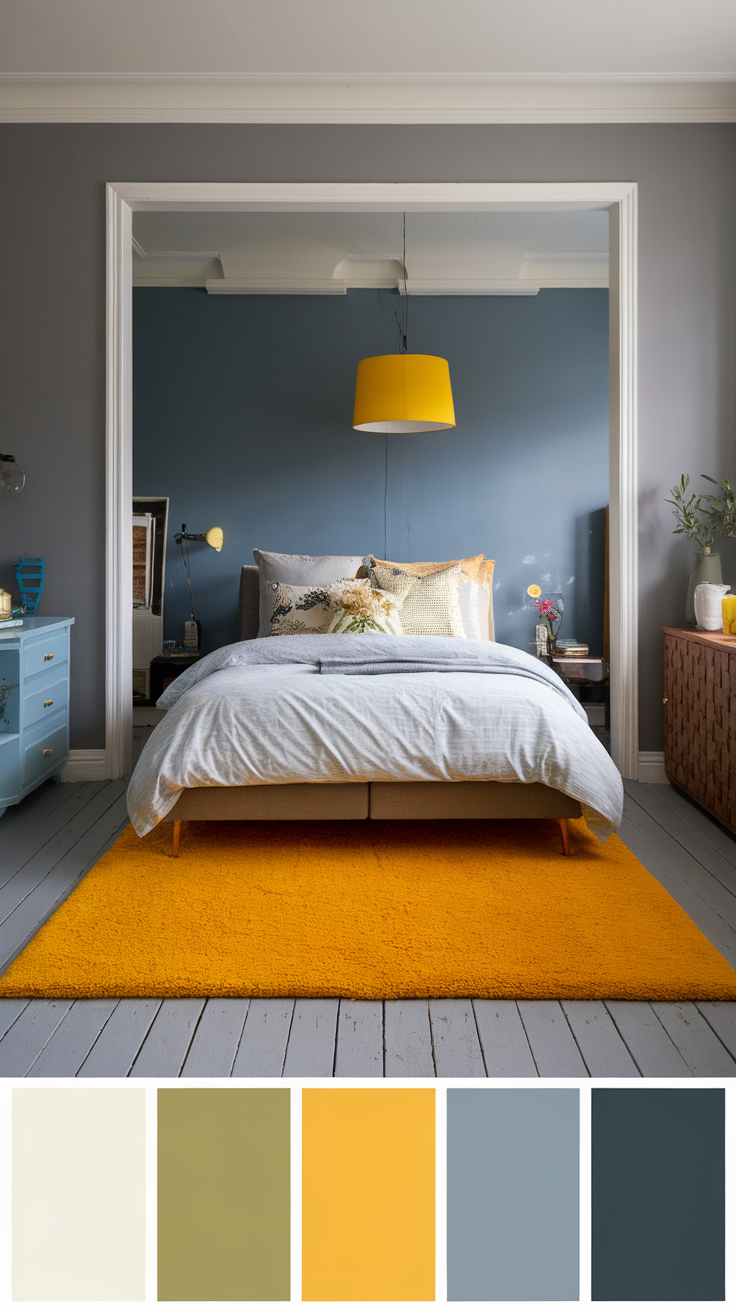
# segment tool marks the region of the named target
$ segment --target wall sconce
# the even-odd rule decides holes
[[[185,565],[190,596],[191,606],[191,616],[184,626],[184,647],[186,651],[198,652],[200,648],[201,636],[201,623],[195,618],[189,556],[189,542],[205,542],[217,552],[221,551],[224,540],[223,530],[219,527],[214,527],[202,534],[192,534],[186,532],[186,524],[182,524],[182,531],[175,535],[175,543],[180,546],[183,561]]]
[[[0,493],[6,494],[18,493],[23,489],[25,482],[25,474],[23,470],[17,463],[13,455],[0,453]]]
[[[199,541],[205,542],[212,547],[219,553],[222,549],[224,538],[223,530],[218,527],[214,527],[203,534],[194,534],[186,533],[186,525],[183,523],[181,532],[175,536],[175,543],[181,546],[183,542]]]

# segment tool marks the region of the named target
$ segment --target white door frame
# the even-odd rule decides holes
[[[116,183],[107,185],[107,308],[106,777],[119,778],[129,769],[132,732],[132,554],[130,550],[132,502],[132,213],[136,210],[275,210],[442,210],[446,211],[607,209],[610,214],[610,488],[609,543],[612,756],[625,778],[638,778],[638,643],[636,343],[637,339],[637,185],[633,183],[430,183],[426,184],[322,183]]]

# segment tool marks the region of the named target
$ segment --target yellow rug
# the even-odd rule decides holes
[[[171,858],[171,825],[164,824],[141,841],[129,827],[0,979],[0,997],[342,996],[352,998],[450,997],[511,998],[736,999],[736,973],[656,880],[615,836],[601,847],[581,822],[571,822],[572,857],[564,858],[555,822],[184,824],[180,858]]]

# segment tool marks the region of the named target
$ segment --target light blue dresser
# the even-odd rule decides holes
[[[24,619],[22,627],[0,629],[0,816],[9,805],[17,803],[46,779],[59,773],[69,759],[69,647],[72,618],[32,618]]]

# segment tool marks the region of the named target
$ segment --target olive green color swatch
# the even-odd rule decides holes
[[[288,1300],[290,1296],[290,1096],[289,1089],[158,1089],[158,1297],[160,1301]]]

